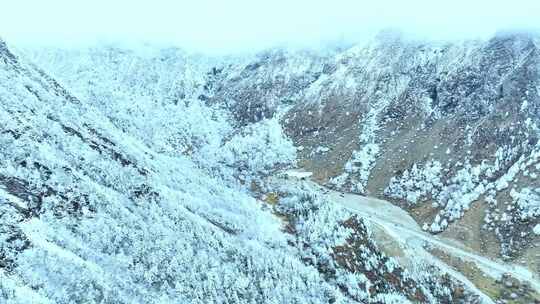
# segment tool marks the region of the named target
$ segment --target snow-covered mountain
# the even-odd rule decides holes
[[[534,232],[540,223],[538,206],[540,186],[537,177],[540,161],[538,138],[540,77],[540,39],[528,33],[501,33],[486,41],[438,42],[415,41],[393,32],[383,32],[372,42],[342,50],[319,52],[272,50],[244,62],[219,66],[217,75],[207,80],[210,93],[199,95],[205,100],[232,108],[237,122],[243,125],[278,114],[286,132],[297,146],[299,166],[313,173],[316,181],[334,188],[389,199],[410,210],[420,224],[432,232],[464,237],[469,245],[482,244],[478,250],[515,260],[531,248],[540,238]],[[474,231],[463,231],[461,221],[472,224]],[[536,258],[532,267],[539,267]]]
[[[313,179],[331,188],[387,199],[406,209],[425,230],[454,239],[488,257],[500,257],[523,265],[540,275],[540,171],[539,122],[540,118],[540,40],[538,36],[526,33],[500,33],[487,41],[437,42],[416,41],[394,32],[382,32],[373,42],[319,55],[277,52],[261,55],[257,60],[231,72],[221,86],[225,92],[216,94],[217,101],[233,95],[246,110],[238,113],[257,112],[247,120],[270,116],[284,106],[286,114],[280,114],[282,124],[297,148],[299,166],[313,173]],[[258,97],[255,104],[250,98],[253,93]],[[246,121],[246,114],[239,121]]]
[[[0,224],[0,299],[17,303],[132,303],[491,303],[497,299],[532,301],[539,297],[526,282],[515,281],[509,274],[499,280],[484,278],[498,275],[459,260],[450,252],[412,241],[396,246],[396,234],[333,201],[324,193],[330,189],[383,198],[403,208],[427,231],[481,259],[503,257],[514,264],[523,261],[525,271],[540,275],[540,204],[538,124],[540,111],[539,38],[526,34],[500,34],[487,41],[441,42],[414,41],[393,32],[383,32],[372,42],[347,48],[316,51],[274,49],[251,56],[215,57],[187,53],[175,48],[159,49],[148,46],[134,50],[111,45],[74,49],[24,49],[13,52],[0,42]],[[328,188],[322,191],[278,173],[293,167],[311,172],[313,181]]]
[[[284,135],[277,119],[264,120],[244,127],[235,127],[230,112],[222,107],[206,105],[181,89],[197,91],[197,85],[186,85],[182,78],[197,84],[199,75],[189,76],[191,66],[175,59],[167,63],[168,52],[149,59],[106,49],[83,54],[71,66],[50,60],[57,68],[50,75],[66,71],[60,83],[22,56],[14,55],[2,41],[0,47],[0,158],[0,298],[3,303],[349,303],[361,302],[382,303],[468,301],[479,297],[435,266],[421,263],[406,267],[379,250],[364,221],[336,205],[327,203],[315,192],[281,184],[273,185],[281,194],[281,203],[275,207],[253,197],[255,185],[271,187],[262,180],[272,168],[288,166],[295,161],[295,149]],[[162,86],[147,89],[161,79]]]
[[[283,120],[287,131],[297,146],[303,147],[300,157],[303,167],[314,172],[316,180],[341,189],[389,199],[408,209],[426,229],[436,233],[450,228],[448,234],[464,234],[470,244],[489,243],[491,235],[497,239],[503,257],[516,258],[540,240],[534,229],[540,222],[538,206],[540,190],[537,175],[540,168],[540,146],[538,142],[538,126],[540,114],[540,44],[538,39],[525,34],[501,34],[487,41],[476,41],[448,44],[421,43],[386,34],[367,46],[351,48],[327,61],[327,73],[321,70],[320,77],[305,90],[294,107]],[[473,223],[472,232],[460,231],[460,220]],[[495,251],[494,247],[487,244],[483,251]],[[538,267],[538,257],[534,267]]]

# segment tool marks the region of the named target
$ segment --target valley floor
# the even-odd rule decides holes
[[[527,284],[534,289],[534,297],[540,300],[540,276],[526,268],[522,266],[508,263],[483,256],[455,240],[442,237],[425,232],[407,212],[387,201],[360,195],[335,191],[322,186],[308,179],[312,174],[296,170],[284,172],[289,177],[293,177],[289,181],[295,183],[300,183],[302,187],[309,188],[320,193],[328,201],[338,204],[348,210],[361,216],[379,230],[378,240],[380,244],[385,244],[384,238],[391,238],[386,243],[393,243],[391,247],[397,246],[402,253],[404,259],[410,258],[410,253],[417,257],[421,257],[436,265],[447,272],[470,288],[476,291],[486,303],[493,303],[487,294],[492,293],[495,286],[502,276],[509,276]],[[472,273],[455,264],[472,264]]]

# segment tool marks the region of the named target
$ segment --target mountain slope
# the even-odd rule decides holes
[[[156,153],[143,143],[120,131],[91,106],[82,104],[39,70],[18,60],[2,46],[2,104],[2,166],[1,170],[2,196],[2,276],[32,289],[35,297],[57,303],[85,300],[97,302],[105,302],[206,301],[222,302],[240,298],[251,301],[271,299],[281,302],[294,297],[324,299],[324,293],[332,294],[334,289],[319,278],[318,273],[302,264],[288,249],[276,219],[260,209],[252,198],[208,176],[186,157],[170,157]],[[5,293],[29,299],[22,287],[12,291],[2,283]],[[277,279],[265,279],[270,273]]]
[[[501,34],[486,42],[471,42],[463,44],[435,45],[417,43],[393,37],[383,37],[379,42],[364,48],[349,50],[337,64],[337,71],[326,80],[308,90],[309,99],[299,103],[285,119],[287,130],[296,143],[304,146],[303,155],[305,167],[313,171],[320,182],[328,182],[338,188],[385,198],[394,198],[397,203],[410,210],[420,223],[433,232],[444,231],[450,223],[463,217],[468,210],[480,204],[487,217],[481,221],[483,231],[494,233],[501,245],[501,254],[505,257],[518,257],[539,239],[532,231],[539,222],[534,203],[519,204],[517,197],[530,193],[534,196],[539,186],[536,178],[538,161],[539,61],[540,57],[537,38],[518,34],[507,35]],[[335,97],[335,90],[349,98]],[[347,121],[344,125],[332,121]],[[320,146],[324,146],[326,151],[321,153]]]
[[[139,86],[153,85],[155,80],[129,70],[97,65],[95,73],[81,72],[96,82],[70,80],[82,97],[78,98],[42,70],[15,55],[0,42],[0,195],[0,299],[9,303],[209,303],[356,303],[403,303],[408,301],[427,303],[455,303],[476,301],[477,296],[434,266],[420,262],[409,270],[379,249],[362,219],[324,201],[314,193],[285,185],[278,186],[282,201],[273,208],[252,197],[272,191],[261,178],[277,166],[283,167],[295,161],[295,151],[291,142],[285,138],[276,118],[240,127],[230,120],[233,115],[223,108],[205,105],[203,101],[186,95],[177,101],[165,98],[184,83],[150,94]],[[109,82],[120,74],[135,78]],[[134,59],[122,53],[124,59]]]
[[[372,42],[342,50],[321,52],[272,50],[244,60],[215,62],[215,67],[208,68],[202,92],[198,97],[207,103],[232,109],[233,125],[245,125],[270,117],[278,117],[286,132],[297,148],[299,166],[313,173],[313,178],[320,183],[342,190],[391,200],[408,211],[426,230],[456,238],[486,255],[525,261],[531,269],[538,271],[540,261],[537,257],[540,223],[538,208],[539,187],[538,178],[540,148],[538,141],[540,75],[538,70],[540,57],[538,36],[526,33],[500,33],[487,41],[439,42],[416,41],[392,32],[383,32]]]

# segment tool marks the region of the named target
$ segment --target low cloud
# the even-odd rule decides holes
[[[52,44],[75,45],[103,40],[108,41],[144,41],[153,43],[172,44],[188,49],[207,52],[236,52],[253,51],[277,45],[296,46],[313,46],[338,41],[354,42],[362,40],[385,28],[394,28],[409,34],[432,39],[455,39],[485,37],[499,30],[516,29],[538,30],[540,26],[540,0],[482,1],[458,0],[451,1],[421,0],[399,1],[383,0],[376,1],[346,0],[322,1],[312,0],[275,0],[271,1],[245,0],[113,0],[76,1],[72,0],[16,0],[1,4],[0,35],[16,44]]]

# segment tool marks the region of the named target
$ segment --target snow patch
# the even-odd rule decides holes
[[[533,233],[537,235],[540,235],[540,224],[536,224],[538,225],[535,225],[533,229]]]

